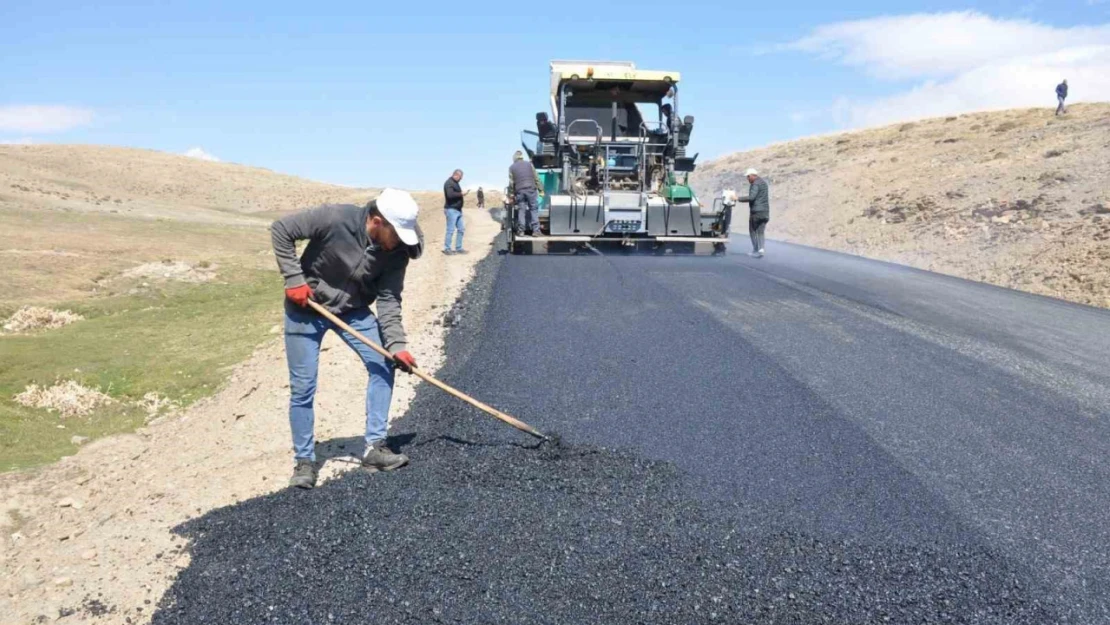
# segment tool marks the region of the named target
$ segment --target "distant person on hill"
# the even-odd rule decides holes
[[[485,195],[482,187],[479,187],[476,194],[477,203],[479,209],[485,209]]]
[[[539,203],[538,196],[542,191],[542,186],[537,173],[531,163],[524,159],[522,151],[517,150],[513,157],[514,161],[509,170],[509,192],[514,198],[517,211],[515,228],[517,235],[521,236],[525,234],[526,224],[531,230],[531,236],[536,237],[542,236],[541,227],[539,221]]]
[[[761,258],[765,255],[764,246],[764,232],[769,219],[769,191],[768,184],[758,173],[754,168],[750,168],[745,172],[749,185],[748,195],[737,198],[739,202],[746,202],[750,205],[749,230],[753,250],[749,255],[755,258]]]
[[[1056,88],[1056,93],[1058,100],[1058,106],[1055,115],[1057,116],[1067,113],[1065,103],[1068,93],[1068,86],[1066,78]]]
[[[469,191],[464,192],[461,188],[460,182],[463,177],[462,169],[456,169],[444,184],[446,231],[443,250],[443,254],[465,254],[463,247],[464,224],[462,211],[465,197]],[[455,248],[452,252],[451,246],[452,235],[457,232]]]

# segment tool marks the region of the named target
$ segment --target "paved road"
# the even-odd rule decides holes
[[[691,476],[704,496],[745,503],[749,525],[784,523],[821,535],[885,544],[981,544],[1030,572],[1080,622],[1110,621],[1110,312],[844,255],[773,242],[763,260],[735,253],[723,258],[585,257],[508,257],[500,268],[481,341],[485,355],[471,366],[502,371],[498,384],[469,381],[489,400],[559,432],[570,442],[612,445],[673,462]]]

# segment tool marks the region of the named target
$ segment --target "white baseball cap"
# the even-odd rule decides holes
[[[745,176],[758,175],[758,173],[756,169],[752,168],[748,168],[746,172],[745,171]]]
[[[387,187],[376,199],[377,207],[382,216],[391,224],[402,242],[407,245],[416,245],[419,241],[416,227],[419,208],[412,196],[407,192]]]

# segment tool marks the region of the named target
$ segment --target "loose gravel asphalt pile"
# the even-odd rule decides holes
[[[739,503],[717,503],[698,497],[694,483],[671,465],[607,448],[540,444],[426,385],[391,433],[394,444],[412,457],[412,465],[390,475],[353,472],[310,491],[286,490],[212,512],[177,528],[191,543],[191,565],[180,574],[152,619],[157,624],[237,623],[770,623],[1045,623],[1058,621],[1053,607],[1036,598],[1047,596],[1029,585],[1030,576],[981,546],[942,544],[875,544],[808,535],[792,528],[788,517],[752,532],[739,520],[758,513]],[[467,294],[466,314],[448,335],[448,364],[440,373],[449,384],[465,370],[482,341],[483,310],[502,258],[484,260]],[[476,378],[491,390],[498,386],[498,372],[491,368]],[[483,399],[483,388],[463,388]]]

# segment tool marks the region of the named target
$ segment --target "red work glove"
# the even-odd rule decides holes
[[[307,283],[299,286],[285,289],[286,297],[298,305],[303,307],[307,306],[307,301],[315,295]]]
[[[411,373],[413,368],[417,366],[415,359],[409,351],[405,350],[397,353],[394,355],[394,359],[397,366],[399,368],[407,373]]]

